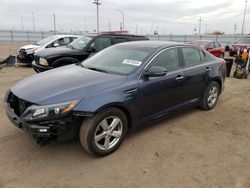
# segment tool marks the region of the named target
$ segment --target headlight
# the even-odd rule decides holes
[[[77,105],[78,101],[79,100],[74,100],[76,101],[73,101],[57,104],[43,106],[39,106],[33,105],[28,108],[24,113],[23,116],[22,114],[24,120],[28,121],[37,120],[42,120],[55,119],[61,117],[67,116],[76,105]]]
[[[33,54],[35,50],[39,49],[37,48],[33,48],[29,49],[26,49],[26,53],[29,54]]]
[[[39,63],[44,66],[48,66],[48,63],[46,59],[42,58],[40,58]]]

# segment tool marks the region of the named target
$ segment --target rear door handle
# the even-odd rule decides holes
[[[206,71],[211,71],[212,69],[208,67],[207,66]]]
[[[176,80],[180,80],[184,79],[184,76],[178,75],[176,78]]]

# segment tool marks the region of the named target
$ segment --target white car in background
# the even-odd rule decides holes
[[[48,48],[63,46],[65,46],[67,45],[79,37],[80,36],[72,35],[55,35],[47,38],[45,38],[33,44],[23,46],[19,49],[19,53],[17,56],[17,63],[30,64],[30,66],[32,62],[34,57],[34,53],[42,50]]]

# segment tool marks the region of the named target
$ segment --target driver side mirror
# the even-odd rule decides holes
[[[96,52],[96,49],[92,46],[90,46],[87,51],[87,52],[92,53]]]
[[[153,66],[150,68],[143,74],[145,78],[154,77],[162,77],[166,75],[167,71],[167,69],[163,67],[157,66]]]

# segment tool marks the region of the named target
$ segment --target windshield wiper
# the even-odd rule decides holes
[[[101,69],[100,69],[92,67],[88,67],[88,69],[100,72],[108,73],[109,72]]]

